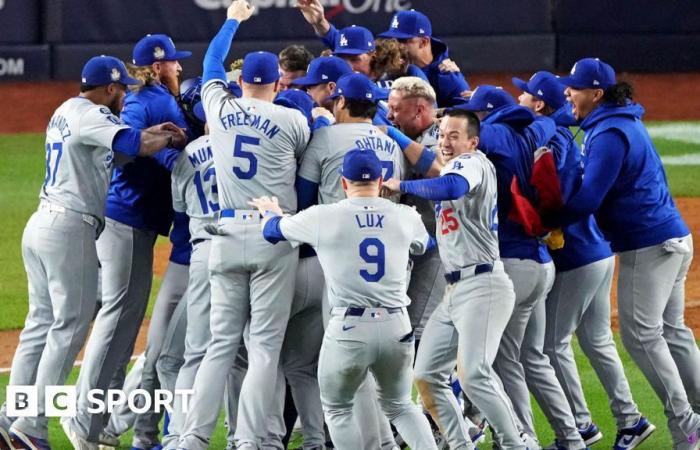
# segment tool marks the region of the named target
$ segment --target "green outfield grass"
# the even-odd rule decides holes
[[[20,242],[23,229],[27,220],[37,205],[38,192],[44,176],[44,134],[24,134],[20,135],[0,135],[0,203],[4,212],[0,217],[0,225],[5,234],[0,242],[0,266],[4,269],[0,281],[0,302],[3,312],[0,316],[0,330],[21,328],[27,311],[26,279],[22,263]],[[661,157],[685,157],[689,155],[692,164],[667,166],[668,179],[674,196],[700,196],[700,185],[697,180],[700,169],[700,161],[696,162],[696,157],[700,157],[700,140],[675,140],[672,133],[665,134],[662,129],[654,138]],[[621,353],[635,398],[642,411],[660,428],[643,448],[654,449],[671,448],[670,436],[666,430],[662,407],[646,381],[625,352]],[[597,448],[611,447],[616,428],[610,413],[607,398],[591,367],[577,348],[576,352],[582,379],[590,408],[596,421],[605,435],[605,440]],[[51,419],[51,440],[55,449],[69,449],[70,445],[64,437],[57,420]],[[536,407],[536,420],[539,437],[544,445],[554,438],[540,410]],[[223,448],[225,444],[225,431],[221,423],[212,442],[212,448]],[[4,399],[8,375],[0,375],[0,399]],[[154,281],[149,312],[160,283],[157,277]],[[129,448],[131,435],[122,438],[123,447]],[[69,382],[74,382],[78,372],[74,369]],[[653,123],[649,125],[664,125],[668,123]],[[699,122],[687,126],[700,126]]]

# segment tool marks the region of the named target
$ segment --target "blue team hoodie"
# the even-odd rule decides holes
[[[609,243],[604,239],[592,215],[580,221],[562,228],[564,236],[564,248],[549,251],[558,272],[575,269],[612,256]],[[568,103],[550,116],[557,124],[556,133],[548,145],[555,155],[556,168],[560,183],[564,205],[580,185],[583,172],[582,165],[581,151],[569,128],[575,121],[569,114],[570,105]]]
[[[445,43],[438,39],[431,37],[431,43],[434,60],[431,63],[421,68],[427,77],[429,82],[436,92],[438,106],[443,107],[454,106],[455,100],[460,98],[461,92],[471,89],[464,76],[461,72],[444,72],[440,70],[439,66],[441,62],[449,57],[448,47]]]
[[[670,194],[664,168],[651,139],[641,120],[645,109],[639,104],[629,102],[624,106],[606,104],[599,106],[584,119],[580,125],[585,134],[583,142],[584,158],[584,174],[588,159],[596,153],[596,136],[614,129],[623,136],[625,145],[618,150],[624,154],[621,168],[611,188],[604,196],[603,200],[595,214],[596,221],[615,252],[627,251],[659,244],[669,239],[689,235],[689,230],[679,213]]]
[[[106,216],[112,219],[138,229],[154,231],[165,236],[169,234],[173,218],[170,175],[173,165],[179,154],[177,149],[165,148],[152,157],[138,157],[121,167],[114,168],[106,203]],[[158,84],[143,87],[138,91],[127,95],[121,117],[125,123],[136,129],[143,129],[169,120],[178,126],[189,130],[183,113],[174,97],[165,86]],[[176,257],[177,262],[185,260],[181,257]]]
[[[514,175],[524,196],[534,199],[534,192],[529,184],[534,158],[534,151],[548,143],[557,131],[553,120],[545,117],[535,122],[535,116],[529,109],[516,105],[509,105],[493,111],[482,122],[479,147],[488,157],[496,168],[498,188],[499,246],[501,257],[508,258],[529,259],[542,263],[552,261],[545,245],[535,238],[527,234],[522,225],[507,218],[512,207],[511,183]]]

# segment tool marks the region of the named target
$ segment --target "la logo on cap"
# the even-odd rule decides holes
[[[398,28],[399,26],[399,22],[397,17],[395,16],[392,22],[391,27],[392,28]]]
[[[113,68],[110,75],[112,81],[116,81],[115,82],[119,80],[121,76],[121,74],[117,68]]]
[[[154,58],[159,59],[161,59],[165,57],[165,50],[160,47],[156,46],[154,49],[153,54]]]
[[[339,39],[339,44],[342,48],[343,47],[348,45],[348,43],[347,39],[344,34],[341,34],[340,41]]]

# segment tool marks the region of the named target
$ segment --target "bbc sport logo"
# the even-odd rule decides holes
[[[152,410],[158,413],[165,411],[172,414],[175,397],[181,397],[182,413],[188,413],[190,399],[193,393],[193,389],[176,389],[174,393],[167,390],[158,389],[152,394],[144,389],[135,389],[127,394],[123,390],[110,389],[106,391],[98,389],[89,390],[86,399],[88,403],[87,413],[96,414],[112,413],[115,408],[126,405],[132,413],[139,414]],[[77,412],[77,392],[75,386],[45,386],[43,415],[47,417],[75,417]],[[7,416],[12,417],[37,417],[39,413],[39,401],[38,390],[36,386],[17,386],[9,385],[7,389]]]

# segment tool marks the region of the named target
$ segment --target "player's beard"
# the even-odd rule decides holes
[[[171,94],[177,97],[179,94],[179,76],[176,75],[172,77],[168,76],[168,77],[161,78],[160,82],[169,90]]]

